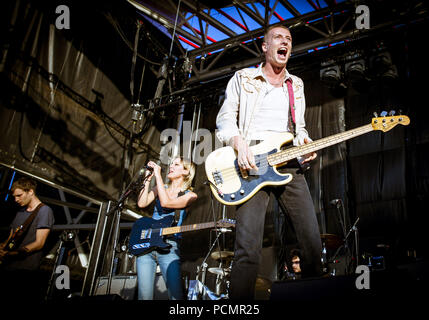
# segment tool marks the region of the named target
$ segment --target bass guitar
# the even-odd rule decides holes
[[[30,216],[26,219],[22,225],[20,225],[11,231],[10,235],[4,246],[2,249],[7,252],[0,258],[0,265],[4,264],[4,263],[10,257],[9,252],[14,251],[18,249],[19,245],[23,239],[29,226],[30,226],[34,219],[37,215],[40,208],[45,205],[41,202],[33,211]]]
[[[139,218],[134,224],[131,231],[129,242],[129,252],[134,255],[140,255],[148,253],[153,250],[157,249],[164,250],[168,250],[171,246],[165,242],[164,237],[168,235],[190,231],[194,231],[203,229],[216,227],[221,228],[227,228],[235,226],[235,220],[229,219],[219,220],[217,223],[211,222],[181,226],[177,226],[171,227],[174,220],[174,216],[168,216],[158,220],[147,217]]]
[[[247,201],[259,190],[264,186],[275,185],[284,185],[288,183],[292,180],[292,175],[287,173],[285,174],[280,173],[277,169],[283,166],[292,160],[313,152],[339,143],[375,130],[379,130],[386,132],[399,124],[404,125],[409,125],[410,119],[406,116],[401,115],[397,116],[385,116],[373,118],[371,123],[360,127],[317,140],[301,146],[293,146],[282,150],[281,147],[293,141],[293,136],[290,132],[280,133],[275,133],[267,139],[260,143],[250,147],[255,159],[258,170],[243,170],[238,166],[236,150],[229,146],[217,149],[209,154],[205,162],[205,172],[210,185],[211,190],[216,199],[223,204],[228,205],[236,205],[241,204]]]

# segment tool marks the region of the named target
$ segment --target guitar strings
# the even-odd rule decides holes
[[[339,133],[332,136],[321,139],[302,146],[292,148],[288,150],[283,150],[271,156],[275,158],[282,157],[289,152],[288,158],[292,159],[297,157],[303,154],[318,150],[319,147],[324,147],[329,146],[329,143],[336,144],[339,136],[343,137],[348,136],[353,136],[362,134],[368,131],[368,129],[372,130],[371,125],[367,125],[348,131],[346,135],[343,131],[343,133]],[[233,167],[230,167],[219,170],[222,175],[222,181],[228,181],[234,179],[237,175],[241,175],[241,171],[237,164]],[[267,168],[272,165],[268,163],[268,155],[262,159],[267,161],[259,161],[260,167],[257,162],[258,170]],[[277,165],[282,163],[282,162],[274,164]],[[288,160],[282,161],[287,162]]]

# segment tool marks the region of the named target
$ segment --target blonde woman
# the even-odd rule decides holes
[[[168,216],[174,216],[177,211],[181,212],[176,225],[181,225],[186,215],[186,209],[197,199],[197,195],[193,192],[191,186],[195,173],[195,165],[191,162],[186,160],[181,157],[176,157],[170,165],[167,177],[169,181],[165,185],[161,175],[161,168],[155,162],[149,161],[147,166],[153,169],[148,175],[143,189],[140,193],[137,205],[143,209],[156,200],[152,218],[158,220]],[[167,252],[163,251],[152,251],[137,257],[138,295],[138,300],[153,300],[154,284],[157,263],[159,265],[171,300],[184,300],[181,278],[180,252],[177,240],[181,235],[175,235],[165,241],[172,246]],[[156,181],[156,186],[149,191],[150,180],[154,177]]]

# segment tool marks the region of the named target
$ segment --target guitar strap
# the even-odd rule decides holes
[[[28,228],[31,224],[38,213],[40,208],[45,205],[42,203],[40,203],[33,211],[31,214],[25,221],[22,225],[22,229],[17,232],[17,236],[20,238],[22,238],[23,234],[27,231]]]
[[[289,99],[289,107],[288,126],[289,130],[295,137],[296,135],[296,126],[295,111],[294,96],[292,84],[292,79],[290,78],[289,77],[286,81],[288,91]]]
[[[175,209],[174,222],[174,226],[177,226],[178,222],[179,224],[180,218],[180,214],[182,210],[185,210],[183,209],[177,209],[176,211]],[[181,190],[178,194],[178,197],[182,196],[187,192],[182,191]]]

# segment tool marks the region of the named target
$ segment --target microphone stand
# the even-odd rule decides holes
[[[359,217],[358,217],[351,228],[350,229],[347,235],[347,237],[349,236],[351,232],[354,232],[355,247],[356,265],[359,265],[359,250],[358,235],[358,231],[357,224],[360,219]]]
[[[352,231],[353,232],[354,232],[355,249],[356,265],[359,265],[359,251],[358,232],[357,223],[359,222],[360,218],[358,217],[351,228],[349,230],[344,239],[344,244],[340,247],[337,250],[332,260],[333,261],[335,261],[337,256],[341,249],[342,248],[344,247],[350,256],[350,261],[352,258],[352,254],[348,246],[348,239]],[[349,267],[350,263],[347,263],[347,269],[349,269]],[[349,273],[349,270],[347,270],[347,273]]]
[[[345,209],[343,203],[341,199],[336,199],[338,200],[334,205],[336,206],[338,217],[338,219],[340,223],[343,234],[343,245],[338,248],[335,253],[331,261],[335,263],[337,257],[342,248],[346,249],[345,250],[345,253],[350,261],[352,258],[352,254],[348,245],[348,238],[351,232],[347,233],[346,228],[346,224]],[[348,273],[348,267],[346,267],[346,273]],[[342,212],[340,211],[340,207],[342,207]],[[347,261],[346,265],[348,266],[349,262]]]
[[[120,221],[122,209],[125,201],[130,195],[132,193],[138,190],[140,186],[142,191],[144,188],[144,184],[147,178],[140,175],[136,181],[131,181],[117,202],[105,215],[110,215],[116,211],[116,216],[114,221],[115,229],[113,238],[113,242],[112,253],[109,270],[107,290],[106,294],[110,294],[111,287],[113,275],[113,271],[115,255],[116,250],[118,242],[119,233],[120,225]]]

